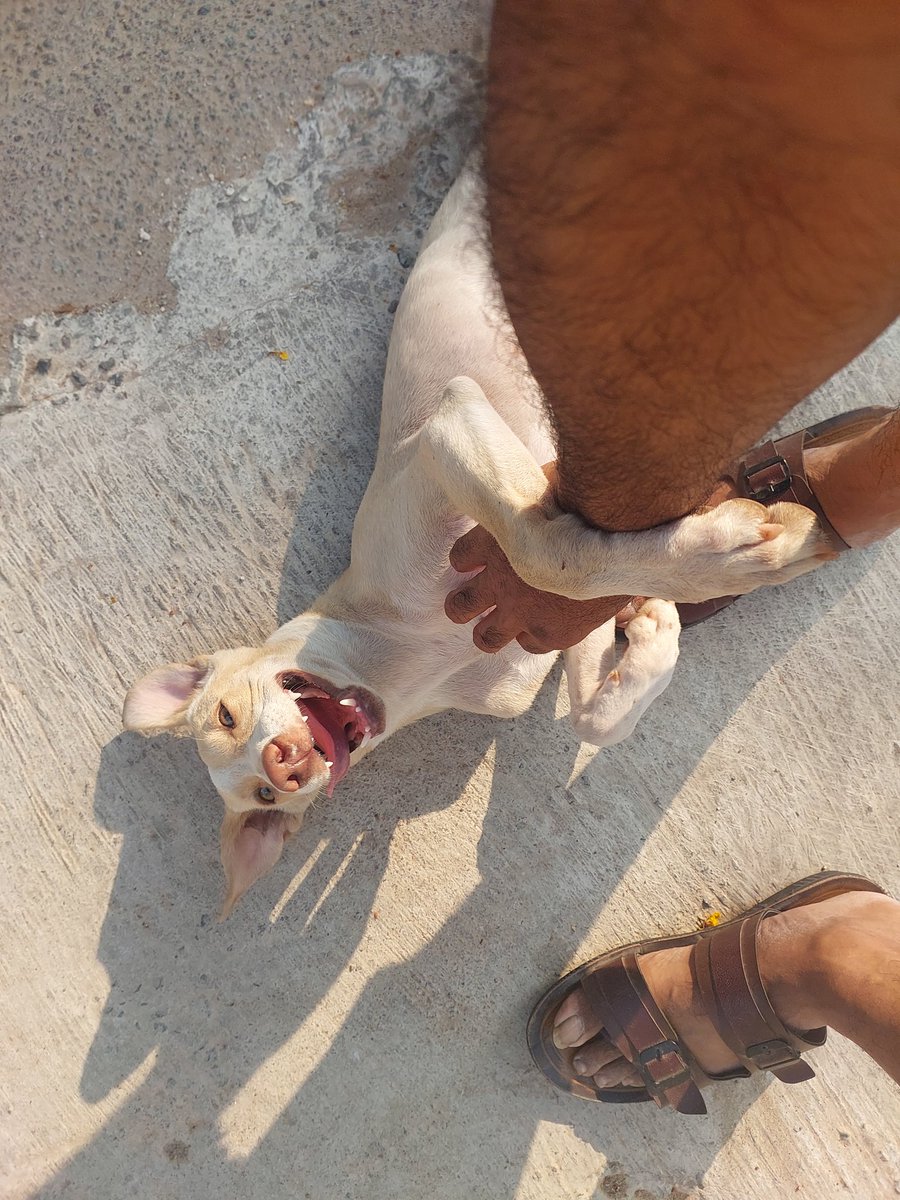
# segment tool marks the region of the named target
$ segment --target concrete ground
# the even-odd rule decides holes
[[[3,9],[7,180],[0,230],[12,352],[0,395],[4,537],[0,600],[2,762],[2,1196],[13,1197],[294,1200],[497,1200],[886,1197],[900,1193],[900,1092],[851,1044],[834,1035],[814,1057],[817,1080],[794,1088],[762,1081],[713,1089],[708,1119],[590,1105],[557,1095],[529,1062],[522,1031],[532,1000],[562,969],[619,940],[696,925],[712,909],[729,912],[820,866],[862,871],[900,895],[896,705],[900,571],[897,541],[849,557],[787,588],[755,596],[685,637],[677,678],[628,743],[598,755],[574,741],[555,673],[530,714],[511,724],[447,713],[403,732],[315,811],[274,872],[219,926],[218,801],[190,743],[121,734],[118,716],[126,686],[151,665],[259,637],[306,605],[346,562],[352,518],[374,456],[380,380],[393,309],[426,223],[474,134],[487,14],[476,5],[171,4],[66,6],[38,0]],[[898,396],[900,332],[893,330],[786,423]]]

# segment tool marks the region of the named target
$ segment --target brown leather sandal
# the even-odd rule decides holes
[[[885,420],[894,410],[888,407],[868,406],[840,414],[777,440],[764,442],[749,453],[728,475],[741,496],[767,505],[780,501],[794,502],[811,509],[835,550],[842,552],[853,547],[857,531],[837,511],[831,514],[840,531],[825,512],[807,478],[804,463],[804,451],[814,445],[823,446],[847,441]],[[724,596],[700,603],[677,605],[683,628],[698,624],[734,603],[738,596]]]
[[[530,1015],[526,1034],[533,1061],[558,1089],[584,1099],[611,1103],[654,1102],[660,1107],[672,1107],[685,1114],[704,1114],[708,1111],[699,1090],[714,1081],[745,1078],[759,1070],[769,1070],[783,1082],[797,1083],[815,1076],[800,1054],[826,1042],[826,1028],[800,1032],[786,1028],[772,1009],[757,965],[756,938],[760,923],[770,915],[853,891],[884,892],[879,886],[861,876],[826,871],[795,882],[729,922],[684,935],[656,938],[623,946],[590,960],[564,976],[541,997]],[[691,968],[710,1015],[723,1041],[733,1050],[741,1065],[725,1073],[709,1077],[700,1068],[650,994],[640,968],[640,955],[663,949],[692,945]],[[576,1049],[557,1049],[552,1040],[553,1023],[559,1007],[578,985],[582,987],[605,1034],[641,1075],[644,1086],[622,1085],[601,1089],[575,1072],[572,1062]]]

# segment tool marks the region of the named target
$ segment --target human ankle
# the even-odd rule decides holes
[[[757,936],[757,955],[760,975],[770,1002],[777,1016],[790,1029],[801,1032],[827,1024],[827,1015],[830,1011],[832,969],[831,956],[826,952],[819,925],[799,908],[774,915],[761,922]]]
[[[821,445],[813,444],[804,450],[804,463],[808,480],[826,515],[840,535],[855,548],[874,543],[894,531],[900,521],[900,414],[893,412],[880,422],[860,431],[845,441],[823,441]],[[873,489],[878,501],[873,502]]]
[[[896,902],[880,894],[859,892],[841,895],[819,903],[788,910],[766,919],[759,928],[758,957],[761,976],[775,1012],[787,1027],[801,1032],[826,1025],[842,1032],[853,1025],[859,1007],[865,1008],[865,989],[860,989],[860,980],[867,977],[868,969],[883,960],[886,948],[883,927],[884,914],[890,910],[896,923]],[[898,931],[896,952],[900,957],[900,935]]]

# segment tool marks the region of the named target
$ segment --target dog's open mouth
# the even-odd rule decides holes
[[[370,739],[384,730],[383,707],[374,695],[361,688],[336,689],[325,681],[295,672],[286,672],[280,678],[281,686],[292,695],[303,719],[307,723],[316,750],[325,761],[330,773],[327,794],[331,796],[336,785],[347,773],[352,753],[366,745]]]

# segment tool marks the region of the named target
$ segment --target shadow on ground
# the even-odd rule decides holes
[[[130,1194],[149,1171],[169,1171],[172,1195],[295,1197],[377,1196],[514,1197],[538,1121],[560,1122],[644,1182],[660,1159],[689,1160],[697,1182],[761,1087],[719,1088],[710,1120],[698,1123],[646,1109],[608,1109],[557,1096],[529,1063],[522,1032],[531,1001],[564,965],[666,809],[658,800],[659,776],[672,798],[754,684],[826,609],[828,596],[815,603],[813,581],[803,581],[805,626],[789,629],[790,591],[745,599],[741,609],[685,638],[702,638],[720,676],[732,679],[728,705],[709,705],[709,668],[687,649],[676,681],[631,742],[601,755],[567,787],[577,745],[554,714],[555,673],[531,713],[511,724],[453,713],[403,732],[359,769],[336,799],[313,814],[284,861],[224,926],[213,915],[221,874],[212,854],[219,805],[191,744],[119,736],[104,749],[95,798],[97,820],[124,836],[119,867],[97,952],[110,977],[109,999],[83,1071],[82,1095],[91,1102],[102,1100],[155,1053],[150,1071],[97,1136],[39,1193],[40,1197]],[[294,1034],[351,966],[367,927],[397,829],[458,802],[476,766],[494,746],[489,800],[477,848],[478,883],[427,944],[369,977],[331,1042],[247,1156],[229,1160],[219,1138],[219,1118],[254,1074]],[[429,907],[427,889],[403,912],[381,913],[381,929],[409,922],[389,934],[399,945],[416,943],[417,906]],[[751,653],[729,649],[736,621],[767,631]],[[658,781],[623,813],[620,785],[624,777]],[[305,865],[309,871],[274,923],[268,915],[290,878]],[[837,566],[841,589],[852,586],[869,561],[864,555]],[[144,796],[139,822],[119,800],[125,779]],[[673,742],[671,711],[690,713]],[[573,869],[592,883],[568,896]],[[662,1194],[687,1178],[659,1180]]]

